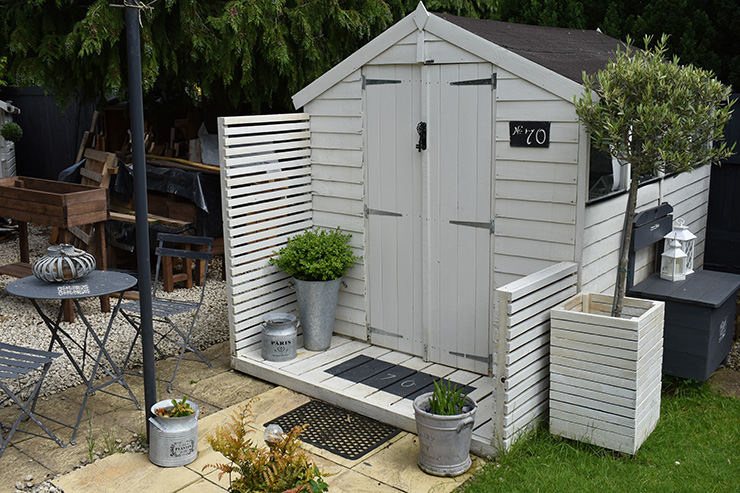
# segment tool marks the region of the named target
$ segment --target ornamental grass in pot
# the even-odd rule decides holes
[[[270,264],[276,266],[293,277],[296,292],[305,349],[322,352],[330,347],[341,279],[346,273],[361,257],[355,256],[349,244],[351,234],[342,232],[340,228],[329,230],[319,228],[315,230],[307,230],[289,239],[287,245],[275,252],[275,256],[270,259]]]
[[[434,391],[422,394],[415,399],[413,404],[420,449],[418,465],[426,473],[438,476],[456,476],[464,473],[471,467],[470,448],[477,404],[469,395],[463,394],[461,389],[448,380],[434,382]]]

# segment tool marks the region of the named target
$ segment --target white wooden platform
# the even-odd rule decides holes
[[[412,401],[378,389],[331,375],[324,371],[356,356],[363,355],[440,377],[448,378],[455,382],[474,387],[475,391],[470,394],[478,403],[471,451],[477,455],[488,456],[496,453],[493,446],[495,402],[493,378],[425,361],[420,358],[339,336],[334,336],[329,350],[321,352],[315,352],[304,350],[299,336],[296,359],[284,362],[268,362],[261,357],[261,348],[258,344],[232,358],[231,364],[234,369],[309,396],[411,432],[416,433]]]

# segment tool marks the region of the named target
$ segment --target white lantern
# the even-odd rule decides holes
[[[694,272],[693,268],[694,264],[694,249],[696,237],[693,233],[691,233],[682,218],[678,218],[675,222],[673,230],[664,237],[664,249],[668,250],[670,241],[674,240],[678,241],[683,252],[687,255],[686,264],[686,275],[692,274]]]
[[[686,266],[687,256],[680,247],[679,241],[674,239],[670,241],[668,249],[662,253],[661,260],[661,267],[660,278],[671,281],[681,281],[686,279]]]

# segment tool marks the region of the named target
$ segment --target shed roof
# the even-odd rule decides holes
[[[420,1],[416,10],[392,26],[293,96],[294,107],[300,108],[414,31],[426,31],[560,96],[569,101],[582,92],[582,72],[592,74],[604,67],[622,43],[597,31],[591,31],[526,25],[487,20],[481,20],[428,12]],[[415,63],[425,63],[426,59],[420,58]],[[423,55],[423,50],[417,50],[417,55]]]
[[[433,14],[485,39],[549,69],[578,83],[582,82],[582,73],[593,74],[604,67],[614,56],[618,46],[627,46],[616,39],[594,30],[581,30],[528,25],[488,20],[475,19],[444,14]]]

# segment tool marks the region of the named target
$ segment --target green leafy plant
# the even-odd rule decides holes
[[[451,381],[442,379],[434,382],[434,390],[429,399],[429,405],[433,414],[450,416],[462,413],[462,409],[466,401],[467,394],[462,394],[462,388],[458,388],[457,385],[453,385]]]
[[[9,141],[16,142],[22,138],[23,132],[21,128],[17,123],[13,122],[6,122],[0,129],[0,135],[5,139]]]
[[[258,492],[273,493],[324,492],[329,490],[323,478],[326,474],[315,465],[305,451],[299,448],[300,444],[299,438],[305,427],[297,426],[271,443],[270,447],[256,447],[249,437],[255,431],[249,425],[253,423],[251,406],[258,398],[254,398],[234,412],[229,423],[217,428],[214,435],[208,435],[206,439],[213,449],[226,457],[230,463],[206,464],[203,469],[211,467],[220,471],[219,479],[225,474],[229,474],[230,484],[229,491],[235,493]]]
[[[334,230],[319,229],[315,230],[307,230],[289,239],[287,245],[275,252],[276,256],[270,259],[270,264],[276,266],[296,279],[307,281],[327,281],[340,278],[362,257],[357,257],[349,245],[351,234],[343,232],[338,228]]]
[[[171,399],[172,406],[164,407],[155,409],[155,413],[160,416],[167,417],[182,417],[191,415],[195,412],[190,405],[190,403],[186,402],[188,396],[184,396],[180,402],[175,399]]]

